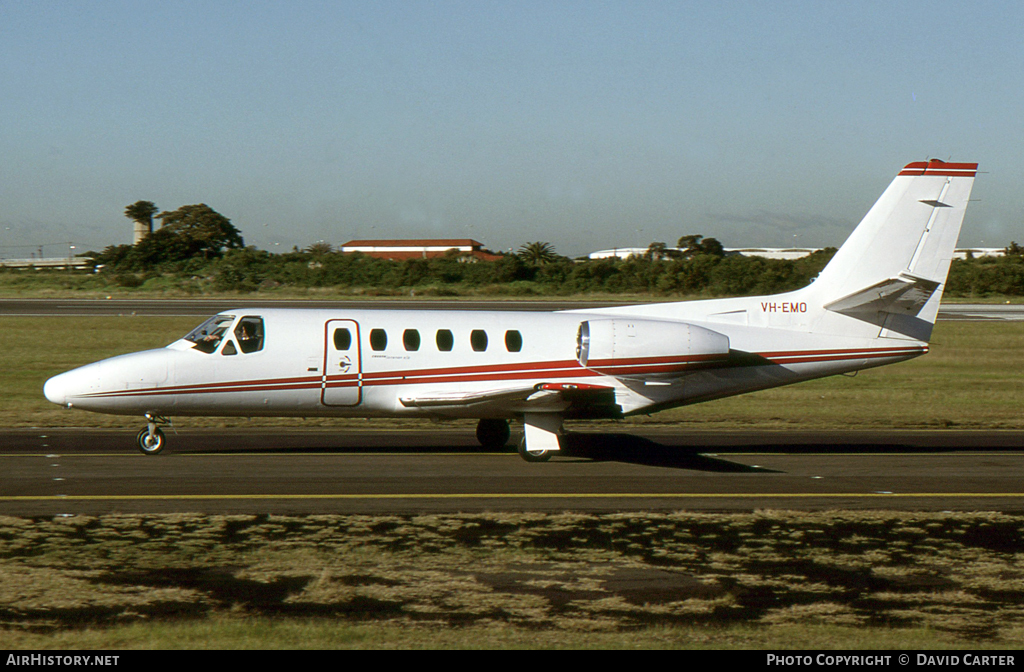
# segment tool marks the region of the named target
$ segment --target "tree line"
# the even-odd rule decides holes
[[[716,297],[767,294],[796,290],[812,281],[833,255],[836,248],[826,248],[801,259],[785,260],[728,254],[718,240],[697,235],[682,235],[674,249],[657,242],[650,245],[645,254],[627,258],[571,259],[558,254],[549,242],[526,243],[515,253],[501,255],[493,262],[452,251],[441,257],[392,261],[357,253],[342,254],[324,241],[277,255],[244,244],[241,233],[224,216],[202,203],[159,214],[152,202],[140,201],[124,211],[130,219],[158,217],[164,224],[136,245],[111,246],[102,251],[85,253],[112,283],[126,287],[149,286],[200,293],[208,291],[250,292],[283,288],[331,288],[345,293],[387,295],[410,294],[448,296],[463,294],[518,295],[634,294]],[[954,260],[946,288],[947,295],[964,296],[1006,295],[1024,297],[1024,248],[1012,242],[1003,257]]]

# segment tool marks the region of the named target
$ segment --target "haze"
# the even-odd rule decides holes
[[[993,2],[332,2],[0,2],[0,256],[26,256],[44,246],[45,257],[132,242],[125,206],[146,199],[166,210],[204,202],[232,220],[250,244],[273,251],[359,238],[472,237],[499,251],[540,239],[573,256],[604,248],[674,242],[683,234],[714,236],[728,246],[839,246],[903,164],[928,158],[981,163],[959,244],[996,247],[1023,240],[1020,143],[1024,104],[1024,4]]]

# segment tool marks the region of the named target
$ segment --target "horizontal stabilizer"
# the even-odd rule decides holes
[[[888,279],[825,305],[828,310],[853,316],[866,314],[887,313],[901,315],[916,316],[942,283],[936,281],[918,277],[905,272],[894,278]]]

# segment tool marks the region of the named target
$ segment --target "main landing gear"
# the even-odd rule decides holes
[[[524,418],[524,435],[518,446],[518,453],[526,462],[546,462],[559,449],[558,436],[561,432],[562,418],[557,414],[527,414]],[[511,434],[508,420],[485,418],[478,422],[476,433],[477,439],[484,448],[498,451],[507,444]]]
[[[479,421],[476,431],[476,436],[480,444],[485,448],[494,450],[498,450],[502,448],[507,444],[511,434],[508,421],[503,419],[492,419],[484,418]]]
[[[518,446],[518,452],[521,458],[527,462],[534,463],[547,462],[551,457],[552,451],[544,449],[536,450],[529,450],[527,446],[527,440],[525,434]]]
[[[141,430],[137,436],[137,443],[138,447],[143,454],[150,455],[155,455],[161,453],[165,446],[165,437],[163,432],[157,425],[170,422],[167,418],[147,413],[145,416],[148,422],[146,427]]]
[[[519,454],[525,461],[533,463],[548,461],[554,452],[560,450],[559,436],[562,432],[563,417],[556,413],[526,413],[523,418],[524,426],[524,436],[518,447]]]

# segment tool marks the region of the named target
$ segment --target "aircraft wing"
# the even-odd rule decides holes
[[[400,401],[404,407],[428,408],[435,407],[466,406],[483,403],[498,402],[524,401],[537,392],[534,386],[520,388],[450,393],[427,393],[415,396],[400,397]]]
[[[521,412],[532,411],[569,411],[570,416],[582,417],[599,408],[604,409],[615,405],[615,388],[606,386],[560,383],[540,383],[526,387],[466,392],[428,392],[412,396],[400,397],[400,402],[404,407],[448,409],[471,406],[492,405]]]
[[[941,283],[912,275],[906,272],[824,305],[826,309],[836,312],[853,315],[879,312],[913,316],[918,314]]]

